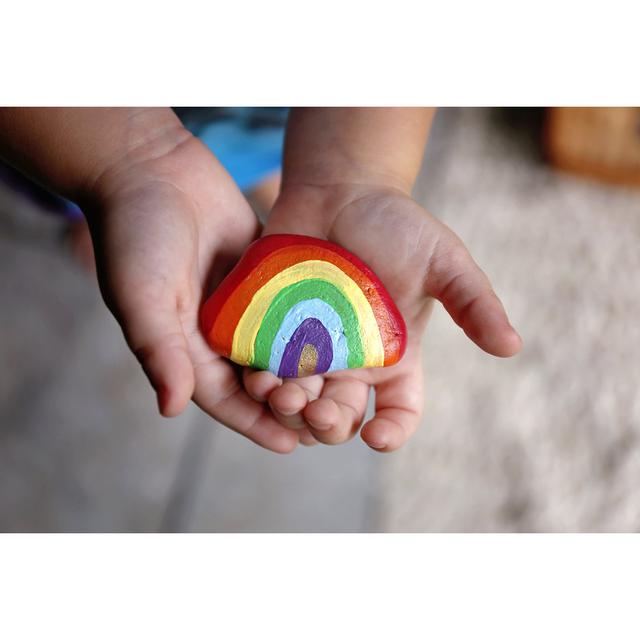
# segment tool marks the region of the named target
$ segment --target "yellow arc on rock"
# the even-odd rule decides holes
[[[322,279],[338,287],[352,305],[357,316],[364,353],[364,367],[379,367],[384,365],[384,347],[379,328],[370,304],[359,286],[339,268],[330,262],[319,260],[309,260],[292,266],[277,274],[257,291],[237,324],[233,337],[231,359],[237,362],[253,362],[255,341],[264,317],[276,295],[285,287],[310,279]]]

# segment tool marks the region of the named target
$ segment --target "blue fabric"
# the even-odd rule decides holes
[[[233,120],[223,120],[206,125],[197,135],[202,141],[213,153],[229,173],[241,190],[246,191],[251,189],[264,179],[281,168],[281,160],[283,151],[284,129],[277,127],[264,127],[253,129],[246,128],[241,121]]]
[[[184,125],[210,149],[230,174],[241,190],[246,191],[251,189],[264,179],[281,169],[285,128],[288,109],[284,108],[215,108],[178,111]]]
[[[76,204],[57,195],[45,189],[9,165],[0,160],[0,181],[8,186],[15,192],[20,194],[32,202],[38,205],[43,211],[75,220],[83,219],[83,215],[80,209]]]

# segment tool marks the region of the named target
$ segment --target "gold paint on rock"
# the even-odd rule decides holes
[[[315,374],[318,358],[318,353],[313,344],[308,343],[305,344],[301,353],[298,368],[298,377],[302,377]]]

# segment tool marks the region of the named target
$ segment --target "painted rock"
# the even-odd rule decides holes
[[[297,377],[351,368],[391,366],[401,359],[406,345],[406,327],[402,317],[383,284],[370,268],[354,255],[335,244],[315,238],[295,235],[269,235],[251,244],[239,262],[204,305],[201,314],[201,326],[208,343],[215,352],[239,364],[270,371],[281,377]]]

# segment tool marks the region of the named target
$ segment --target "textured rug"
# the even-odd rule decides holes
[[[385,459],[379,528],[386,531],[638,531],[640,525],[640,192],[589,182],[553,171],[537,159],[534,146],[494,110],[467,109],[441,111],[416,193],[417,199],[456,231],[491,278],[526,346],[514,360],[497,360],[475,348],[438,305],[429,328],[424,350],[427,373],[426,412],[422,427],[405,449]]]

